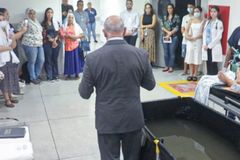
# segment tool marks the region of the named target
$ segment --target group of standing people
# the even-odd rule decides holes
[[[13,97],[13,94],[19,94],[20,92],[18,77],[17,69],[19,62],[19,60],[13,50],[16,46],[16,41],[26,30],[26,28],[22,28],[22,30],[17,34],[13,33],[13,28],[9,25],[8,20],[9,22],[9,14],[6,8],[0,8],[0,75],[1,73],[0,89],[4,98],[5,102],[5,106],[11,108],[15,106],[14,104],[19,102],[18,101],[18,100]]]
[[[96,19],[97,13],[96,9],[92,7],[92,3],[90,2],[87,3],[87,7],[88,8],[84,9],[84,1],[82,0],[78,0],[77,3],[77,10],[74,11],[73,6],[68,3],[68,0],[62,0],[62,17],[63,25],[66,21],[66,18],[68,13],[73,13],[75,17],[75,19],[78,25],[80,25],[86,39],[90,42],[91,42],[91,35],[93,36],[95,44],[96,43],[98,42],[96,36]]]
[[[199,65],[201,65],[203,61],[206,61],[207,71],[207,75],[217,75],[219,70],[218,69],[218,63],[223,61],[222,51],[222,47],[221,42],[223,30],[223,24],[219,17],[219,9],[216,5],[210,8],[210,14],[208,20],[204,20],[202,17],[202,8],[198,6],[194,7],[194,4],[188,4],[188,10],[189,14],[184,17],[182,23],[182,32],[183,36],[182,51],[182,55],[185,59],[184,71],[183,74],[187,74],[187,66],[189,64],[190,74],[187,78],[188,81],[198,81],[197,77]]]
[[[155,13],[154,12],[152,4],[148,3],[145,4],[144,9],[144,13],[139,19],[139,15],[137,12],[133,11],[133,1],[131,0],[126,0],[126,10],[121,13],[120,16],[123,20],[126,30],[124,35],[124,39],[130,44],[134,46],[136,45],[136,41],[138,37],[139,27],[140,25],[140,48],[144,48],[149,54],[149,59],[152,64],[156,61],[156,52],[155,33],[155,29],[157,22],[157,18]]]
[[[13,27],[9,21],[9,14],[8,10],[4,8],[0,8],[0,80],[0,88],[5,100],[5,106],[10,107],[14,107],[14,103],[18,103],[18,101],[12,94],[16,95],[20,94],[19,80],[20,68],[19,64],[20,62],[18,55],[15,54],[14,50],[18,44],[17,41],[20,41],[27,61],[27,72],[26,76],[29,76],[30,82],[34,84],[39,84],[42,80],[41,75],[43,66],[45,69],[47,81],[59,80],[58,60],[60,49],[63,45],[65,49],[64,70],[64,74],[67,79],[74,77],[78,79],[79,77],[79,73],[83,71],[84,61],[84,54],[81,45],[81,41],[85,38],[90,40],[90,31],[93,32],[94,41],[97,43],[95,31],[95,22],[96,10],[92,8],[91,3],[88,3],[88,8],[83,12],[83,1],[79,0],[77,3],[78,9],[73,12],[73,7],[67,4],[68,0],[63,0],[62,8],[63,12],[62,18],[64,23],[62,24],[54,19],[54,10],[51,8],[47,8],[44,13],[44,20],[40,23],[37,18],[37,14],[35,10],[31,8],[27,8],[25,12],[25,18],[17,27]],[[82,17],[83,14],[86,18]]]
[[[183,17],[181,25],[181,20],[179,16],[175,13],[175,6],[171,3],[167,5],[166,11],[167,15],[163,16],[161,21],[162,37],[161,36],[164,51],[164,55],[165,67],[162,72],[168,72],[170,73],[174,71],[175,60],[176,52],[180,39],[178,36],[178,32],[181,31],[183,36],[182,47],[182,56],[185,62],[183,75],[187,75],[187,68],[189,65],[190,73],[186,80],[193,81],[198,81],[197,77],[199,65],[201,65],[204,60],[207,64],[207,74],[212,75],[216,75],[218,72],[218,62],[222,62],[223,59],[222,54],[222,50],[221,41],[223,30],[223,24],[219,18],[219,8],[216,6],[211,7],[210,12],[209,18],[206,20],[203,19],[202,13],[202,9],[199,5],[195,7],[193,4],[188,4],[188,9],[189,14]],[[138,26],[140,26],[140,48],[144,48],[149,54],[149,59],[152,65],[156,60],[156,39],[155,37],[156,33],[157,17],[154,12],[152,4],[146,2],[144,9],[144,14],[139,18],[137,13],[132,10],[133,2],[132,0],[126,0],[126,6],[127,10],[121,13],[121,18],[123,19],[126,29],[124,39],[130,44],[135,46],[138,33]],[[140,18],[140,25],[138,22]]]
[[[79,44],[78,38],[82,38],[77,35],[80,29],[79,28],[77,32],[74,27],[70,26],[74,24],[69,20],[70,14],[67,15],[67,20],[62,27],[59,22],[55,21],[53,16],[54,12],[52,8],[46,8],[44,15],[44,19],[42,23],[39,22],[36,17],[36,11],[30,8],[26,10],[27,19],[23,22],[27,29],[23,35],[22,42],[22,46],[24,50],[25,54],[27,58],[27,66],[29,73],[31,82],[34,84],[39,84],[41,81],[40,73],[41,75],[43,64],[46,72],[47,81],[48,80],[50,81],[59,79],[58,63],[58,59],[61,46],[64,40],[65,48],[64,75],[68,77],[74,74],[78,79],[78,74],[82,71],[84,58],[80,57],[82,50],[78,49],[75,57],[71,57],[69,51],[74,52],[74,48],[68,48],[73,43],[77,43],[77,48]],[[61,34],[64,29],[65,35]],[[80,61],[83,63],[78,63]]]

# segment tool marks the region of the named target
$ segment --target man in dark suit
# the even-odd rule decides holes
[[[125,31],[124,25],[122,19],[118,16],[110,16],[105,20],[103,32],[108,42],[105,45],[87,56],[83,76],[79,88],[79,92],[82,98],[88,99],[93,92],[95,86],[96,92],[96,127],[98,134],[98,142],[101,156],[101,160],[120,160],[120,147],[122,144],[122,149],[124,160],[139,160],[140,149],[141,145],[141,130],[144,125],[144,120],[140,98],[140,86],[148,90],[152,90],[155,86],[155,81],[149,61],[147,52],[145,50],[139,49],[127,44],[128,43],[122,39]]]

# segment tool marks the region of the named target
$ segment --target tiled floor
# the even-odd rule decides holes
[[[20,103],[15,108],[11,109],[5,108],[1,102],[0,117],[11,117],[19,119],[19,120],[28,124],[30,128],[31,139],[33,144],[35,160],[94,160],[99,159],[99,155],[94,119],[94,113],[95,95],[92,95],[89,100],[83,100],[78,93],[78,86],[81,80],[71,81],[67,81],[61,80],[55,83],[47,82],[43,82],[39,85],[27,85],[25,88],[25,92],[24,96],[19,97]],[[156,86],[153,91],[147,91],[143,89],[141,91],[141,97],[142,101],[148,101],[173,97],[173,95],[157,85]],[[168,73],[164,73],[159,69],[153,69],[155,77],[157,82],[162,81],[179,80],[185,78],[179,75],[181,71],[176,71],[172,74]]]

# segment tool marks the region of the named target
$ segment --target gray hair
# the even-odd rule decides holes
[[[124,23],[122,19],[118,16],[111,16],[107,18],[104,23],[104,30],[107,32],[123,32],[124,30]]]

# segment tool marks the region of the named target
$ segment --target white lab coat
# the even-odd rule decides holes
[[[212,49],[212,61],[215,62],[222,62],[223,60],[223,54],[221,41],[222,37],[223,29],[223,24],[221,20],[217,19],[216,20],[211,26],[211,30],[212,40],[208,45],[208,48],[211,49]],[[206,45],[206,28],[209,22],[209,19],[204,26],[203,37],[203,46]],[[202,59],[203,61],[207,61],[208,60],[207,51],[202,46]]]

